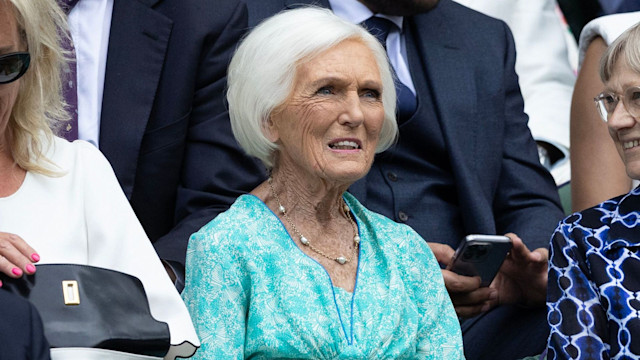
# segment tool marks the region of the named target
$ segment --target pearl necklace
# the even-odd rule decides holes
[[[345,214],[352,226],[354,232],[354,236],[353,240],[354,244],[354,250],[350,257],[346,257],[342,256],[334,257],[329,256],[321,250],[312,245],[310,241],[300,233],[300,232],[292,221],[281,202],[273,186],[273,179],[269,176],[268,183],[272,194],[278,204],[278,209],[279,211],[289,224],[294,233],[298,236],[300,241],[303,245],[308,247],[313,251],[322,256],[328,259],[335,261],[341,265],[345,264],[352,261],[358,250],[360,239],[356,225],[351,216],[349,208],[344,202],[342,208]]]

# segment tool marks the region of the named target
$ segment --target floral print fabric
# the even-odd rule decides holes
[[[367,210],[350,194],[345,194],[345,199],[356,219],[361,239],[356,285],[353,293],[333,287],[329,276],[322,266],[298,248],[277,216],[257,197],[250,195],[240,196],[229,210],[221,214],[191,237],[187,254],[187,279],[183,295],[203,345],[194,359],[256,359],[277,358],[320,359],[463,359],[462,340],[458,320],[443,283],[440,268],[426,242],[410,228]]]

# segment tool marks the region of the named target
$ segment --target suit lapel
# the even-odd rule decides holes
[[[468,65],[468,59],[471,55],[459,46],[447,23],[457,20],[447,18],[435,8],[433,11],[415,17],[409,25],[412,29],[407,35],[408,39],[413,38],[419,53],[417,54],[409,53],[410,63],[421,63],[424,67],[424,71],[430,83],[435,108],[449,149],[457,149],[466,154],[474,153],[475,142],[466,141],[462,142],[452,141],[454,136],[469,139],[475,138],[477,122],[474,118],[477,108],[476,86],[473,71]]]
[[[110,162],[126,194],[130,198],[133,188],[138,157],[141,143],[152,109],[157,88],[162,71],[164,60],[173,22],[150,7],[162,0],[115,0],[114,3],[107,58],[100,129],[100,148]]]
[[[478,172],[476,168],[477,138],[479,122],[477,117],[477,91],[473,69],[469,65],[469,59],[478,54],[469,54],[459,43],[465,40],[455,33],[453,27],[449,25],[461,20],[448,18],[446,12],[439,10],[448,5],[445,0],[441,0],[439,5],[429,12],[415,16],[409,21],[405,21],[409,28],[407,41],[414,40],[419,54],[408,53],[409,62],[422,64],[431,88],[434,106],[442,132],[445,146],[448,152],[461,206],[464,212],[477,215],[463,217],[465,228],[480,231],[494,231],[483,224],[493,224],[492,218],[482,218],[491,215],[491,206],[485,198],[473,193],[479,189]]]

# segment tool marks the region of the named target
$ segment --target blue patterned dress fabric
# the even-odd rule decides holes
[[[568,217],[559,224],[552,238],[547,302],[549,323],[551,327],[547,359],[640,359],[640,188],[636,188],[628,194],[606,201],[599,205]]]
[[[194,359],[265,359],[284,358],[309,359],[463,359],[462,338],[458,320],[444,285],[439,266],[425,241],[411,229],[365,209],[354,197],[347,193],[344,197],[356,219],[361,239],[356,285],[353,294],[332,285],[329,275],[320,264],[300,250],[291,238],[279,218],[258,198],[252,195],[241,195],[227,212],[221,214],[191,237],[188,248],[186,286],[182,295],[190,312],[202,344]]]

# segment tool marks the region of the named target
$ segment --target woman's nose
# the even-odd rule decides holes
[[[619,101],[615,108],[613,112],[608,119],[607,124],[612,130],[617,130],[634,126],[637,121],[633,116],[629,113],[624,105],[623,101]]]
[[[352,127],[356,127],[363,123],[364,119],[364,115],[360,101],[360,96],[356,93],[350,93],[347,97],[345,101],[343,110],[338,119],[340,124]]]

